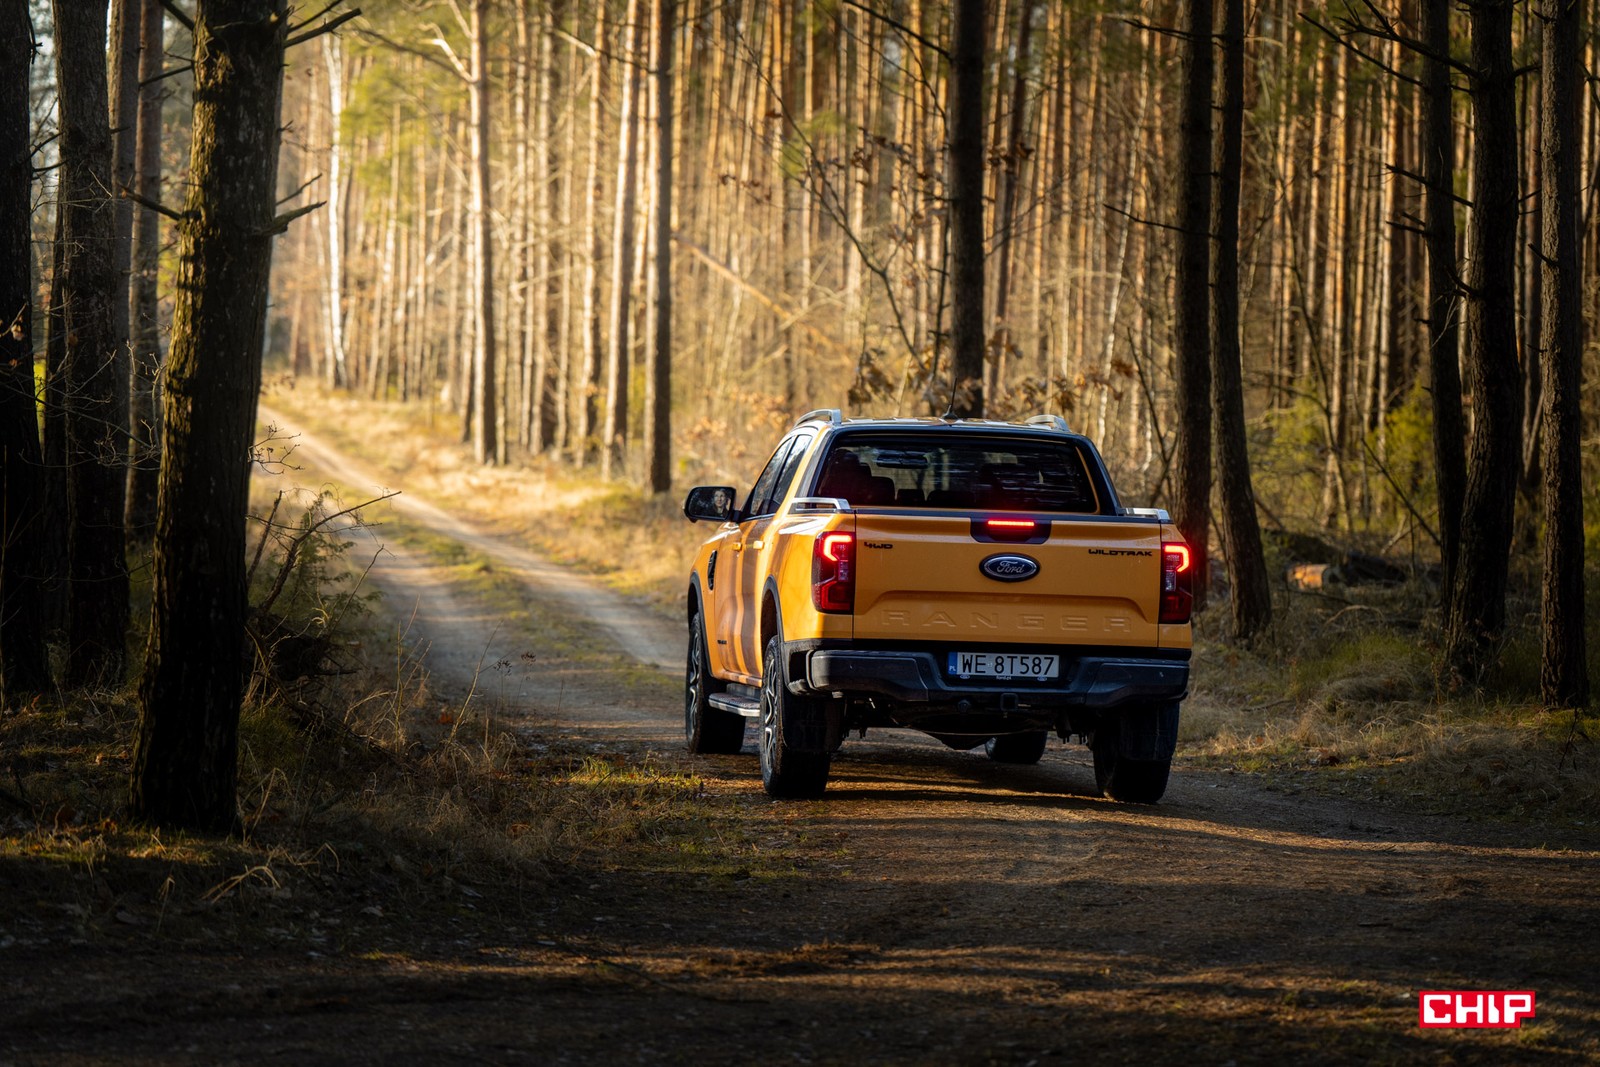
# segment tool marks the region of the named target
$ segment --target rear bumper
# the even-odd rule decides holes
[[[1189,663],[1184,659],[1138,658],[1095,655],[1065,659],[1058,683],[1032,684],[950,682],[941,669],[936,653],[919,651],[813,650],[797,652],[791,662],[791,688],[802,693],[843,693],[847,695],[881,697],[900,704],[963,705],[972,709],[1110,709],[1126,704],[1181,700],[1188,691]]]

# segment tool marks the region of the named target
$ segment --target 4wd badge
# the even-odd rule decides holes
[[[1039,573],[1040,567],[1037,561],[1027,556],[1016,554],[998,554],[987,557],[980,562],[980,570],[989,577],[1002,582],[1018,582],[1030,579]]]

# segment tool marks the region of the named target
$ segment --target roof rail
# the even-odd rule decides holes
[[[1029,417],[1025,421],[1026,425],[1046,426],[1057,430],[1063,433],[1071,433],[1070,428],[1063,416],[1056,414],[1042,414]]]
[[[842,425],[844,420],[840,409],[818,409],[807,413],[798,418],[793,425],[797,427],[810,421],[825,421],[831,426],[836,427]]]

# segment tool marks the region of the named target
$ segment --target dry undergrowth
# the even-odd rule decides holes
[[[367,617],[358,561],[344,558],[353,516],[311,530],[320,500],[299,520],[265,502],[256,513],[271,516],[252,601],[274,595],[273,612],[257,611],[251,629],[257,654],[240,723],[239,774],[241,834],[221,839],[143,827],[125,815],[137,714],[134,688],[59,694],[0,709],[0,902],[0,945],[134,935],[251,941],[342,940],[366,929],[374,937],[446,935],[450,925],[483,918],[582,872],[636,864],[646,850],[650,866],[702,871],[750,863],[727,811],[708,804],[703,781],[684,764],[554,743],[503,729],[491,686],[480,687],[464,704],[439,701],[402,634],[388,633]],[[294,574],[282,577],[286,548],[296,544]]]

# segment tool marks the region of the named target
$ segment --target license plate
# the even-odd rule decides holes
[[[1043,680],[1057,678],[1059,674],[1059,659],[1057,655],[990,652],[950,652],[948,659],[948,673],[964,678],[975,677],[1008,679],[1019,678]]]

